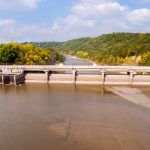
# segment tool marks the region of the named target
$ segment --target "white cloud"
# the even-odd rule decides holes
[[[60,17],[58,22],[61,27],[62,31],[63,29],[67,29],[66,34],[70,35],[73,31],[74,35],[73,33],[70,38],[79,37],[82,35],[87,36],[96,36],[104,33],[117,32],[150,32],[149,28],[150,24],[150,9],[143,8],[137,9],[132,9],[127,6],[122,5],[119,3],[113,0],[81,0],[71,8],[71,12],[67,17],[60,19]]]
[[[90,19],[83,20],[83,19],[78,17],[78,16],[73,15],[69,15],[65,20],[65,23],[70,27],[74,26],[79,27],[87,27],[88,28],[89,27],[90,28],[95,26],[95,21]]]
[[[1,18],[0,23],[1,28],[2,26],[5,27],[9,25],[11,25],[15,23],[15,20],[11,19],[4,19],[2,20]]]
[[[80,0],[78,3],[74,4],[70,10],[70,14],[65,17],[60,17],[54,21],[51,27],[49,24],[42,25],[40,24],[26,25],[22,24],[10,19],[6,20],[0,20],[0,42],[7,41],[45,41],[54,41],[52,40],[61,41],[86,36],[97,36],[104,33],[119,32],[150,32],[150,9],[144,8],[136,9],[132,9],[127,6],[122,5],[114,0]],[[30,4],[36,8],[37,3]],[[23,2],[30,2],[27,0]],[[22,6],[26,6],[23,4],[22,2]]]
[[[39,0],[20,0],[21,4],[24,6],[32,9],[37,7]],[[21,1],[22,1],[22,2],[21,3]]]
[[[21,10],[23,8],[29,9],[33,9],[37,8],[38,4],[40,1],[41,0],[0,0],[0,9],[3,10]]]
[[[145,22],[150,20],[150,9],[142,8],[144,9],[136,9],[129,13],[129,18],[132,22],[139,23]]]
[[[120,4],[116,2],[112,2],[108,1],[103,2],[95,0],[96,1],[84,1],[86,0],[82,1],[78,4],[72,7],[72,12],[75,14],[80,16],[81,17],[85,18],[92,17],[96,17],[100,15],[102,16],[103,15],[110,14],[111,12],[115,13],[114,12],[118,13],[126,10],[127,8],[125,6],[121,6]]]
[[[60,24],[56,21],[52,24],[54,25],[50,28],[53,30],[60,30],[61,29],[61,25],[58,25]]]
[[[16,41],[20,42],[27,41],[43,41],[48,39],[48,37],[49,39],[51,34],[50,30],[51,31],[50,27],[46,26],[38,25],[26,25],[20,24],[19,26],[19,23],[16,23],[16,24],[10,27],[9,25],[6,29],[3,25],[3,28],[0,29],[1,34],[0,35],[0,42],[5,42]]]

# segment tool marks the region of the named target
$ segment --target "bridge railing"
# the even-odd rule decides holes
[[[92,69],[107,70],[127,70],[125,71],[130,70],[140,71],[144,71],[147,70],[145,71],[150,72],[150,66],[102,66],[98,65],[88,66],[82,66],[66,65],[9,65],[5,66],[7,65],[2,65],[1,64],[0,69],[20,69],[24,70],[29,69],[44,70],[59,69],[78,69],[76,70],[81,69],[90,69],[88,70]]]

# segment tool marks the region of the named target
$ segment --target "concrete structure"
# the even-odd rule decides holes
[[[4,85],[8,84],[12,84],[17,85],[21,84],[25,82],[24,74],[22,73],[18,74],[0,74],[0,84]]]
[[[83,66],[67,66],[61,65],[49,66],[51,65],[31,66],[26,65],[22,66],[6,66],[0,66],[0,68],[2,72],[0,76],[0,82],[5,85],[8,81],[13,83],[17,85],[23,83],[24,81],[27,82],[33,82],[54,83],[62,83],[81,84],[96,84],[103,85],[107,84],[108,85],[112,84],[116,85],[120,84],[125,85],[150,85],[150,67],[136,66]],[[5,76],[4,74],[5,71]],[[13,80],[12,78],[13,75]]]

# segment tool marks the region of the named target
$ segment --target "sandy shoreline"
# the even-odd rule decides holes
[[[148,108],[150,108],[150,101],[149,97],[146,96],[140,89],[127,87],[109,87],[106,89],[117,95],[124,98],[129,101],[145,107]]]

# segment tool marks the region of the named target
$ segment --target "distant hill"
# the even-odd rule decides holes
[[[80,49],[85,47],[84,43],[90,42],[89,41],[93,38],[78,38],[80,39],[76,39],[65,42],[29,42],[32,44],[36,46],[38,46],[44,48],[51,48],[59,50],[65,51],[76,50],[74,51],[78,50],[82,50]]]
[[[97,63],[106,64],[115,64],[113,65],[120,64],[131,63],[135,64],[137,63],[137,59],[142,60],[138,58],[141,57],[146,53],[150,53],[150,33],[113,33],[111,34],[106,34],[96,37],[92,38],[88,38],[90,37],[76,39],[64,42],[52,42],[32,43],[34,45],[46,48],[52,48],[63,51],[64,52],[73,54],[78,56],[78,57],[91,59],[97,62]],[[144,64],[146,65],[150,65],[150,64]]]

